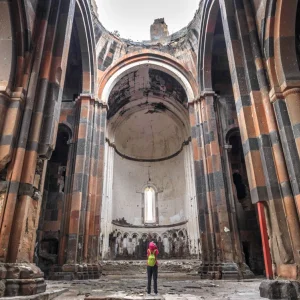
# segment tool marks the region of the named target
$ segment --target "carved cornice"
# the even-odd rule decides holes
[[[273,103],[275,102],[279,99],[284,99],[284,97],[282,93],[279,89],[280,88],[272,88],[270,92],[269,93],[270,102]]]
[[[180,222],[172,224],[166,225],[153,224],[153,225],[148,224],[146,225],[139,225],[123,224],[116,222],[118,221],[113,220],[112,223],[113,225],[121,227],[130,228],[145,228],[143,229],[152,228],[169,228],[181,226],[187,224],[188,221],[187,220]]]
[[[285,98],[290,95],[296,94],[300,94],[300,87],[296,87],[294,88],[288,89],[283,92],[283,94],[284,98]]]
[[[273,103],[280,99],[284,99],[291,95],[293,95],[300,94],[300,87],[289,87],[282,91],[278,88],[273,88],[269,93],[269,95],[271,103]]]
[[[100,106],[102,108],[107,110],[107,112],[109,108],[108,104],[103,101],[99,99],[96,99],[96,105]]]
[[[185,146],[189,145],[189,144],[191,141],[191,137],[189,137],[188,140],[184,141],[181,146],[181,147],[178,151],[171,155],[166,157],[155,159],[141,159],[128,156],[124,154],[119,151],[114,143],[110,142],[111,141],[107,138],[106,137],[106,141],[110,147],[114,148],[115,152],[122,157],[129,160],[141,162],[158,162],[167,160],[175,157],[180,154],[184,147]]]

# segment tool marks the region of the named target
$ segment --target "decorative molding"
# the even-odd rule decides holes
[[[168,160],[175,157],[181,153],[184,147],[185,146],[189,145],[189,144],[191,141],[191,137],[189,137],[188,140],[184,141],[181,146],[181,147],[178,151],[171,155],[166,157],[155,159],[142,159],[131,157],[121,153],[117,148],[115,144],[111,142],[110,141],[107,137],[106,140],[106,141],[110,147],[114,148],[115,152],[120,156],[125,159],[126,159],[139,162],[158,162]]]
[[[166,228],[170,228],[184,225],[189,221],[187,220],[180,222],[168,225],[150,224],[138,225],[124,224],[120,224],[113,220],[112,223],[113,225],[121,227],[132,228]]]
[[[294,88],[288,89],[283,92],[283,95],[285,98],[290,95],[296,94],[300,94],[300,87],[296,87]]]

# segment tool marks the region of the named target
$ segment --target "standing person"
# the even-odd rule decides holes
[[[150,242],[149,247],[147,251],[147,258],[148,256],[147,265],[147,272],[148,280],[147,293],[148,295],[151,294],[151,285],[152,277],[153,275],[154,287],[154,292],[156,296],[158,292],[157,289],[157,284],[158,270],[158,266],[157,257],[159,253],[159,252],[155,243],[154,242]]]

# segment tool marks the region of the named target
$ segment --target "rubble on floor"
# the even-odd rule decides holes
[[[47,281],[48,287],[56,288],[67,287],[69,291],[58,297],[57,300],[89,300],[93,299],[126,300],[141,300],[147,299],[156,300],[160,299],[169,300],[177,300],[181,299],[188,300],[208,299],[211,300],[223,299],[230,300],[240,300],[244,299],[251,300],[256,300],[260,299],[259,291],[260,279],[237,281],[224,281],[202,280],[195,276],[189,276],[185,274],[174,273],[166,274],[159,274],[158,285],[159,293],[158,297],[146,295],[146,287],[147,279],[145,274],[139,274],[123,273],[123,275],[111,275],[103,276],[97,280],[74,281],[70,282]]]

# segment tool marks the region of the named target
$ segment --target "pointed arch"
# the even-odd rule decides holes
[[[95,67],[96,63],[95,49],[96,49],[92,16],[90,9],[90,6],[87,0],[77,0],[76,5],[74,21],[77,27],[80,46],[82,61],[83,76],[82,77],[82,93],[87,94],[94,94],[95,89],[96,75]]]
[[[200,91],[200,93],[206,91],[212,91],[212,58],[213,40],[216,26],[219,12],[220,8],[217,0],[209,0],[204,3],[203,10],[199,41],[198,64],[198,80]]]

